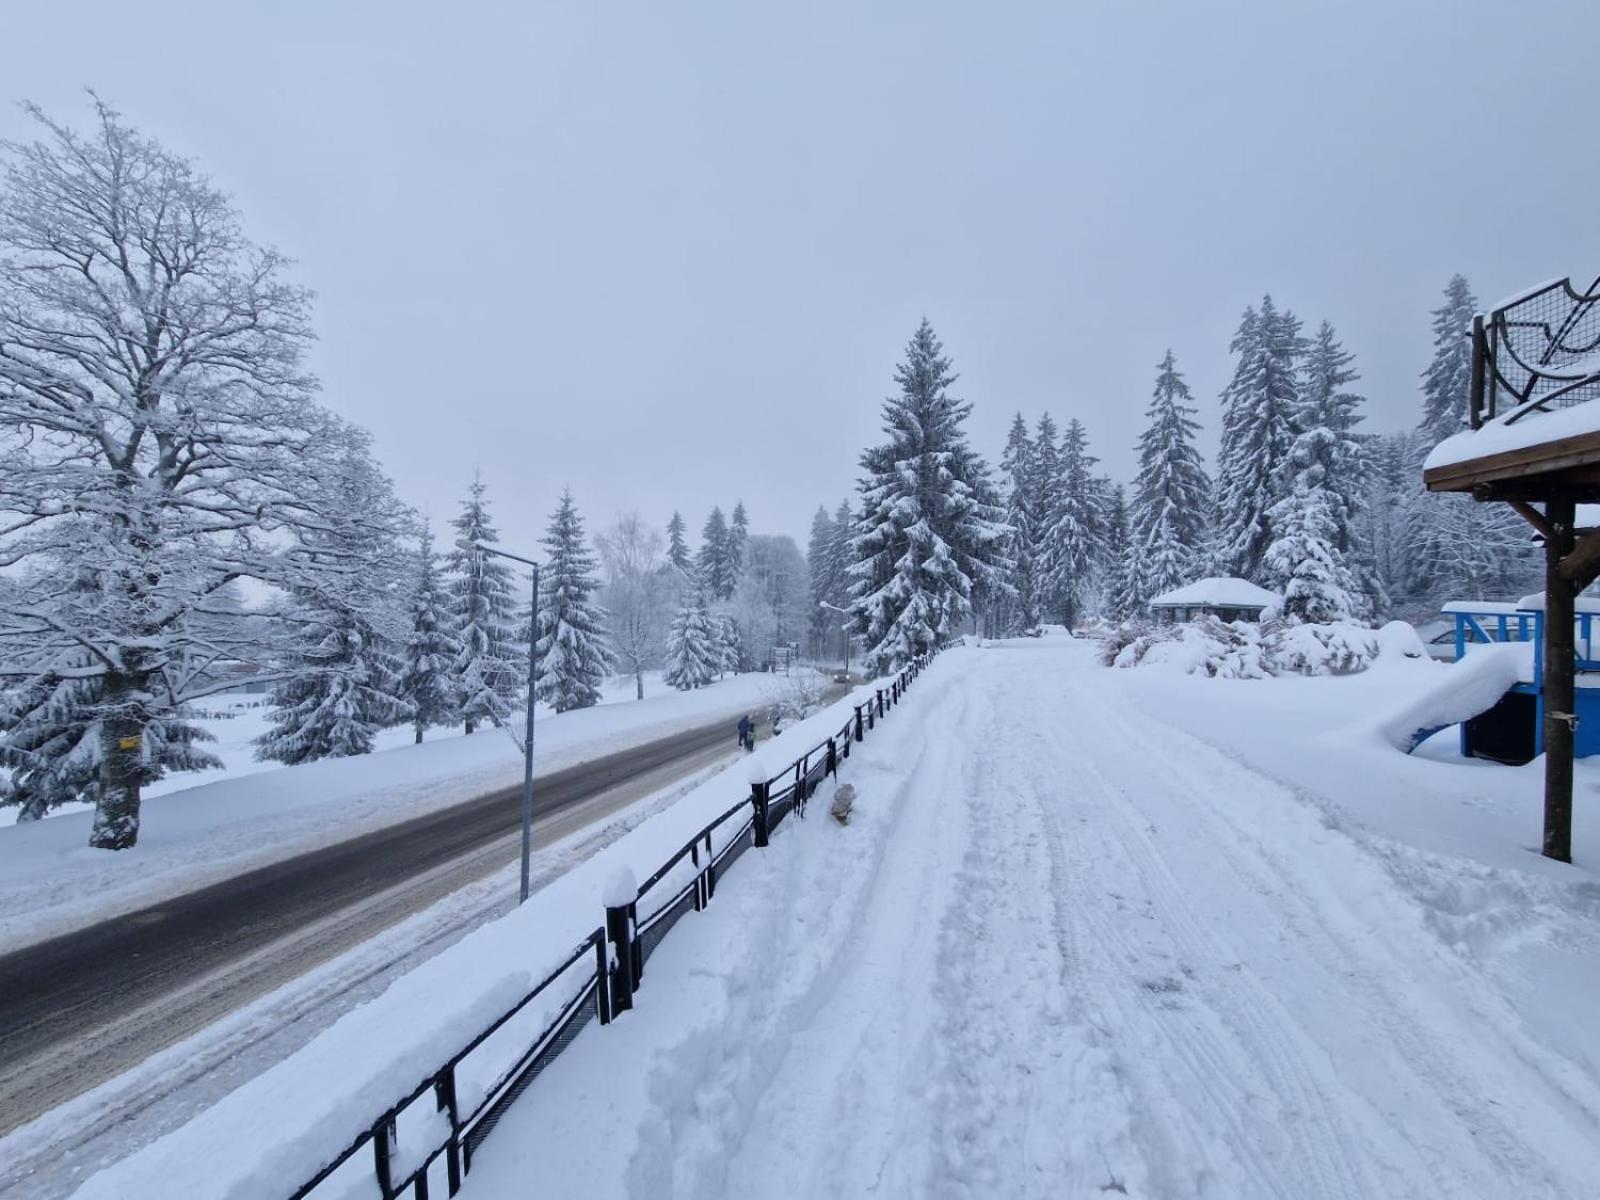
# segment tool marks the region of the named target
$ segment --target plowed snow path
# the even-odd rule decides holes
[[[651,962],[636,1013],[586,1035],[530,1092],[473,1168],[468,1195],[515,1195],[532,1178],[598,1195],[864,1196],[1427,1197],[1592,1196],[1600,1170],[1600,1088],[1588,1073],[1538,1047],[1487,981],[1425,928],[1421,910],[1370,856],[1293,793],[1186,735],[1151,725],[1105,689],[1075,647],[947,655],[892,718],[895,734],[864,745],[845,776],[861,790],[862,819],[844,830],[814,818],[780,831],[770,852],[745,857],[690,935],[674,935]]]

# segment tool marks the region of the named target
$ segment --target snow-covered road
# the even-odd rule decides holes
[[[1547,1049],[1483,972],[1430,929],[1423,908],[1359,842],[1330,826],[1317,805],[1190,736],[1152,723],[1090,663],[1087,646],[1068,644],[955,652],[942,658],[902,712],[850,762],[859,816],[845,829],[819,817],[785,825],[771,853],[747,855],[706,913],[695,916],[652,957],[637,1009],[609,1028],[590,1030],[527,1092],[473,1166],[467,1196],[517,1196],[535,1179],[551,1194],[750,1196],[1537,1197],[1591,1196],[1600,1173],[1600,1085],[1589,1071]]]

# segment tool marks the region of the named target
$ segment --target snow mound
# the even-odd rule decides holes
[[[1444,670],[1436,683],[1411,697],[1379,720],[1375,727],[1381,737],[1397,749],[1409,753],[1426,734],[1475,717],[1497,703],[1531,665],[1532,643],[1505,643],[1474,648],[1471,654]]]
[[[1101,661],[1120,668],[1143,666],[1159,667],[1180,673],[1232,679],[1257,679],[1286,674],[1311,675],[1346,675],[1365,670],[1379,657],[1386,642],[1401,656],[1410,657],[1410,647],[1421,648],[1413,630],[1408,641],[1398,632],[1387,633],[1350,623],[1225,622],[1211,615],[1193,621],[1175,625],[1129,627],[1104,643]]]

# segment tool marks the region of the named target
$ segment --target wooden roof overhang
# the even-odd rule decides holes
[[[1600,500],[1600,430],[1428,468],[1424,473],[1424,487],[1433,492],[1467,492],[1485,500],[1545,500],[1559,497],[1585,503]]]

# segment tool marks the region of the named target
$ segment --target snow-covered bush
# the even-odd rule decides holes
[[[784,718],[791,722],[799,722],[825,706],[826,698],[823,677],[815,671],[808,668],[802,668],[785,680],[777,701],[777,707]]]
[[[1350,623],[1225,622],[1211,615],[1190,622],[1163,626],[1126,626],[1106,638],[1100,651],[1101,662],[1119,667],[1158,665],[1217,678],[1256,679],[1285,674],[1340,675],[1366,670],[1380,654],[1380,647],[1393,646],[1396,653],[1406,654],[1404,639]]]

